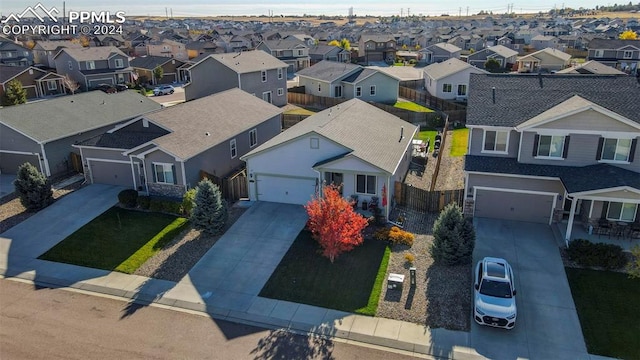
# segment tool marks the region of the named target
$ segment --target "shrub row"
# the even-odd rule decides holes
[[[375,238],[379,240],[388,241],[394,244],[402,244],[412,246],[415,238],[413,234],[409,232],[403,230],[395,226],[389,228],[383,228],[378,230],[374,235]]]
[[[139,196],[137,191],[132,189],[128,189],[121,191],[118,195],[118,201],[124,206],[128,208],[134,208],[138,207],[144,210],[148,210],[156,212],[164,212],[179,215],[183,215],[185,211],[181,200],[177,199],[157,197]]]
[[[628,260],[621,247],[613,244],[597,243],[593,243],[584,239],[578,239],[570,242],[567,250],[569,258],[580,266],[589,267],[600,267],[609,270],[613,270],[620,269],[625,266]]]

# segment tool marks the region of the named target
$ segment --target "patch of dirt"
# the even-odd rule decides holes
[[[435,187],[435,190],[454,190],[464,188],[464,156],[456,157],[450,156],[451,147],[453,136],[453,132],[449,130],[442,150],[442,157]],[[434,173],[437,161],[437,157],[433,156],[433,152],[429,152],[425,157],[420,157],[414,158],[414,161],[406,178],[405,183],[422,189],[429,190]],[[420,163],[426,162],[424,167],[419,166]]]

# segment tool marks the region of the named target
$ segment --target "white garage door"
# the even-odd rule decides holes
[[[299,204],[303,205],[310,201],[316,190],[316,178],[294,178],[277,176],[263,175],[258,175],[256,179],[257,181],[257,198],[259,201],[280,202],[280,203]]]
[[[474,216],[481,217],[542,223],[548,224],[552,213],[553,201],[555,195],[543,194],[518,193],[495,190],[482,190],[478,189],[476,193]]]
[[[106,184],[130,187],[134,187],[130,163],[122,163],[98,161],[93,160],[89,162],[91,173],[92,183]]]

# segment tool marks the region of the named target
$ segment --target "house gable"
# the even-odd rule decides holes
[[[388,174],[387,172],[351,154],[347,154],[347,155],[339,157],[333,160],[314,166],[315,169],[327,172],[341,172],[366,173],[384,173]]]

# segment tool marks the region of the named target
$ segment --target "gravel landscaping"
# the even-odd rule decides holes
[[[458,156],[454,157],[450,156],[452,140],[452,131],[448,131],[446,140],[443,149],[441,162],[439,172],[436,183],[435,190],[454,190],[464,188],[464,156]],[[435,171],[435,166],[438,158],[433,156],[433,152],[429,152],[426,157],[426,166],[422,169],[409,171],[404,183],[420,188],[428,190],[430,186],[432,177]]]

